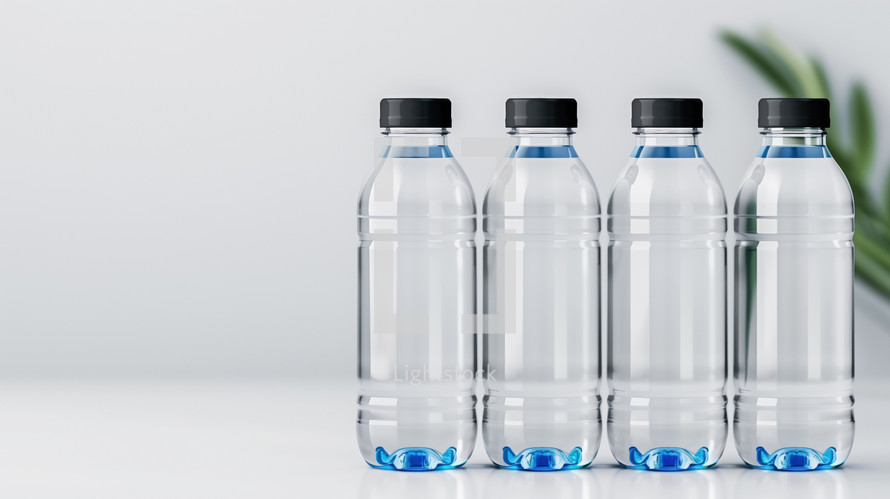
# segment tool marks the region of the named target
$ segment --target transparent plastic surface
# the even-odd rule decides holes
[[[365,185],[358,204],[359,252],[359,317],[358,372],[359,384],[357,431],[359,448],[365,460],[373,467],[413,471],[452,468],[464,464],[471,454],[476,438],[475,393],[476,350],[475,345],[475,203],[471,185],[445,143],[445,130],[424,129],[392,129],[379,161]]]
[[[697,145],[697,129],[638,129],[637,146],[612,193],[608,209],[609,251],[607,379],[609,408],[607,432],[613,456],[624,466],[643,469],[664,470],[700,469],[715,464],[723,452],[728,429],[725,406],[726,358],[726,245],[727,211],[721,184]]]
[[[811,470],[840,466],[849,455],[854,435],[853,402],[853,242],[854,210],[851,190],[845,177],[825,146],[823,129],[766,129],[763,147],[741,188],[735,206],[736,255],[735,324],[735,399],[734,439],[741,458],[750,465],[762,468],[788,470]]]
[[[600,204],[594,182],[572,146],[570,129],[513,129],[512,146],[489,187],[483,207],[484,252],[483,317],[483,349],[484,397],[483,438],[488,455],[496,465],[513,469],[543,471],[580,468],[590,464],[597,452],[602,432],[599,405],[600,258],[599,254]]]

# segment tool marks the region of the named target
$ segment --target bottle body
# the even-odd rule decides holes
[[[359,385],[357,435],[362,456],[373,467],[416,471],[458,467],[470,457],[476,438],[475,399],[475,208],[472,187],[445,143],[444,131],[399,129],[390,133],[386,148],[362,192],[358,208],[359,238]]]
[[[736,255],[735,324],[735,399],[734,438],[741,458],[750,465],[767,469],[802,470],[830,468],[843,464],[851,449],[854,431],[852,386],[853,378],[853,200],[848,182],[824,144],[824,129],[766,129],[764,145],[741,188],[735,206]]]
[[[579,468],[589,465],[597,453],[602,432],[599,405],[600,257],[599,253],[600,211],[598,195],[592,179],[571,144],[569,130],[513,129],[513,145],[487,191],[483,211],[484,248],[483,295],[483,349],[484,397],[483,438],[488,455],[495,464],[505,468],[542,471]]]
[[[609,247],[607,380],[609,385],[608,437],[614,457],[623,465],[638,469],[678,470],[705,468],[716,463],[723,451],[727,432],[725,385],[726,377],[726,245],[726,207],[721,185],[697,144],[697,130],[638,130],[637,147],[613,191],[608,208]]]

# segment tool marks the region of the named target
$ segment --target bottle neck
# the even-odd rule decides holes
[[[450,130],[443,128],[384,128],[381,133],[386,137],[386,146],[447,146],[446,137]]]
[[[700,130],[696,128],[636,128],[634,132],[637,147],[654,146],[661,146],[665,147],[678,146],[698,146],[698,137]]]
[[[804,146],[824,146],[825,142],[826,132],[824,128],[764,128],[761,132],[763,139],[762,146],[781,146],[785,145]]]
[[[570,128],[531,128],[519,127],[517,128],[512,128],[507,132],[511,140],[511,146],[539,146],[543,147],[548,146],[572,146],[572,136],[575,132]]]

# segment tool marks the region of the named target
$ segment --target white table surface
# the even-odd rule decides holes
[[[857,434],[852,455],[842,469],[804,473],[772,472],[744,468],[730,443],[717,468],[696,472],[662,473],[621,469],[614,463],[605,440],[591,469],[542,474],[493,469],[480,444],[465,469],[425,473],[406,473],[371,469],[360,458],[354,438],[355,384],[348,381],[317,383],[290,380],[140,381],[6,381],[0,384],[0,497],[119,497],[267,497],[459,498],[592,496],[601,497],[710,497],[751,498],[787,496],[810,499],[825,497],[887,497],[890,491],[890,429],[890,382],[856,381]]]

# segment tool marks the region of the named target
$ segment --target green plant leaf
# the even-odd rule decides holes
[[[827,146],[835,160],[839,165],[846,175],[858,202],[863,195],[867,195],[867,190],[865,189],[866,179],[861,175],[859,170],[853,166],[853,161],[852,156],[848,151],[847,145],[841,141],[840,134],[835,133],[834,135],[828,133]]]
[[[816,56],[810,56],[810,63],[813,69],[814,75],[818,83],[818,92],[814,97],[826,98],[831,100],[831,88],[829,79],[822,63]],[[835,108],[831,108],[832,117],[835,112]]]
[[[796,91],[797,83],[793,74],[777,60],[776,56],[770,50],[731,31],[723,31],[720,36],[725,43],[734,50],[784,96],[793,96]]]
[[[870,238],[861,233],[856,232],[853,237],[853,241],[858,253],[867,255],[879,266],[886,272],[890,274],[890,254],[879,244]]]
[[[886,181],[883,194],[887,199],[882,200],[873,194],[869,176],[875,157],[877,132],[870,97],[864,85],[858,82],[853,85],[847,108],[834,101],[831,118],[835,130],[827,136],[827,144],[835,159],[847,176],[855,199],[856,211],[856,232],[853,240],[857,248],[856,275],[886,297],[890,298],[890,214],[890,175]],[[760,40],[748,39],[730,31],[723,31],[720,35],[723,41],[751,66],[771,85],[785,97],[821,97],[832,99],[830,83],[824,66],[817,57],[807,56],[784,42],[769,31],[761,31]],[[846,109],[849,120],[839,119]],[[845,128],[849,127],[849,134],[837,133]]]
[[[863,206],[862,204],[857,202],[855,218],[856,232],[860,237],[868,240],[874,242],[873,246],[881,248],[890,247],[890,231],[882,219],[882,213],[867,209],[872,207]]]
[[[885,270],[871,258],[868,254],[857,252],[855,259],[855,267],[856,275],[872,286],[877,291],[886,297],[890,297],[890,273]]]
[[[843,168],[851,184],[855,185],[855,189],[861,191],[860,187],[864,182],[857,169],[844,167],[844,165],[850,165],[851,161],[847,146],[842,140],[842,135],[839,133],[829,133],[826,139],[827,145],[835,159]],[[829,101],[833,101],[830,82],[824,67],[820,59],[814,56],[810,56],[810,61],[817,83],[815,92],[813,97],[827,98]],[[840,106],[832,105],[830,111],[832,124],[840,125],[840,119],[838,118]]]
[[[856,82],[852,88],[850,102],[850,114],[851,140],[854,150],[852,167],[857,169],[860,177],[866,177],[872,166],[874,160],[876,144],[875,122],[869,95],[862,82]]]
[[[883,193],[884,197],[884,219],[885,223],[884,226],[888,233],[890,233],[890,174],[888,174],[885,179],[885,184]],[[890,171],[890,168],[887,169]]]
[[[788,45],[770,31],[763,29],[760,36],[777,60],[780,66],[786,67],[789,72],[795,76],[790,80],[795,82],[792,96],[808,98],[821,97],[821,84],[820,77],[811,60],[802,53]]]

